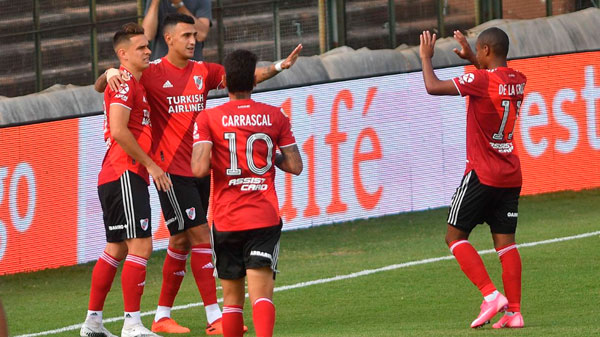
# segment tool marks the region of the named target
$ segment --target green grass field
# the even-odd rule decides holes
[[[596,320],[600,317],[600,235],[519,248],[523,262],[523,292],[522,309],[526,327],[519,330],[493,330],[490,325],[473,331],[468,326],[478,313],[481,299],[479,292],[462,273],[454,259],[442,260],[308,285],[297,284],[420,260],[448,256],[449,252],[444,243],[446,209],[437,209],[283,233],[277,287],[297,285],[294,289],[283,288],[274,295],[277,312],[275,336],[600,336],[600,327]],[[85,317],[92,263],[85,265],[0,277],[0,294],[7,314],[11,337],[43,332],[81,323]],[[521,198],[517,243],[527,243],[600,231],[600,189],[575,192],[568,192]],[[154,311],[158,299],[161,277],[161,268],[165,252],[154,253],[148,266],[147,282],[142,303],[142,311]],[[173,312],[173,317],[193,330],[191,336],[203,336],[206,322],[203,307],[194,306]],[[104,318],[122,317],[122,302],[119,275],[106,302]],[[201,301],[192,277],[188,272],[175,305],[184,305]],[[471,241],[477,250],[493,249],[488,226],[480,226],[471,234]],[[482,256],[497,287],[502,290],[500,265],[496,254],[489,253]],[[254,336],[250,308],[247,302],[244,320],[251,330],[247,336]],[[105,324],[113,333],[120,334],[122,320]],[[53,336],[77,336],[79,328],[55,334]],[[154,315],[144,316],[144,322],[148,327]]]

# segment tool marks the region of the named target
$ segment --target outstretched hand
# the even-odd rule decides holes
[[[437,38],[436,33],[432,34],[428,31],[423,31],[423,32],[420,36],[420,50],[419,48],[421,58],[432,58],[434,54],[434,50],[435,44]]]
[[[281,64],[281,68],[284,69],[289,69],[296,62],[303,47],[302,44],[298,44],[298,45],[289,55]]]
[[[454,39],[460,44],[461,48],[459,51],[456,47],[453,50],[460,58],[468,60],[471,60],[474,54],[465,36],[459,30],[455,30],[454,33]]]

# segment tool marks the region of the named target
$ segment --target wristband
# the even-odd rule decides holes
[[[283,71],[283,70],[282,66],[281,66],[284,61],[282,61],[284,60],[280,61],[274,64],[274,67],[277,72],[279,72]]]
[[[119,70],[114,68],[110,68],[108,69],[107,69],[105,73],[106,73],[106,79],[107,81],[111,79],[109,78],[113,78],[112,77],[120,75]]]
[[[176,9],[178,9],[184,6],[185,5],[183,0],[179,2],[180,3],[175,4],[171,2],[171,6]]]

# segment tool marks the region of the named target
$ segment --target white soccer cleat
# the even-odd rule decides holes
[[[121,337],[161,337],[145,327],[140,323],[126,327],[125,325],[123,328],[121,333]]]
[[[80,336],[83,337],[118,337],[109,331],[103,326],[102,322],[95,322],[91,320],[86,320],[83,324],[80,330]]]

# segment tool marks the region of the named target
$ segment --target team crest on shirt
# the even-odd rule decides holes
[[[203,77],[201,76],[195,76],[193,77],[196,87],[199,89],[197,90],[202,90],[203,86]]]
[[[149,225],[149,219],[147,218],[143,219],[140,219],[140,223],[142,230],[146,231],[148,229]]]
[[[188,217],[190,220],[194,220],[196,216],[195,209],[195,207],[190,207],[192,208],[186,209],[186,213]]]

